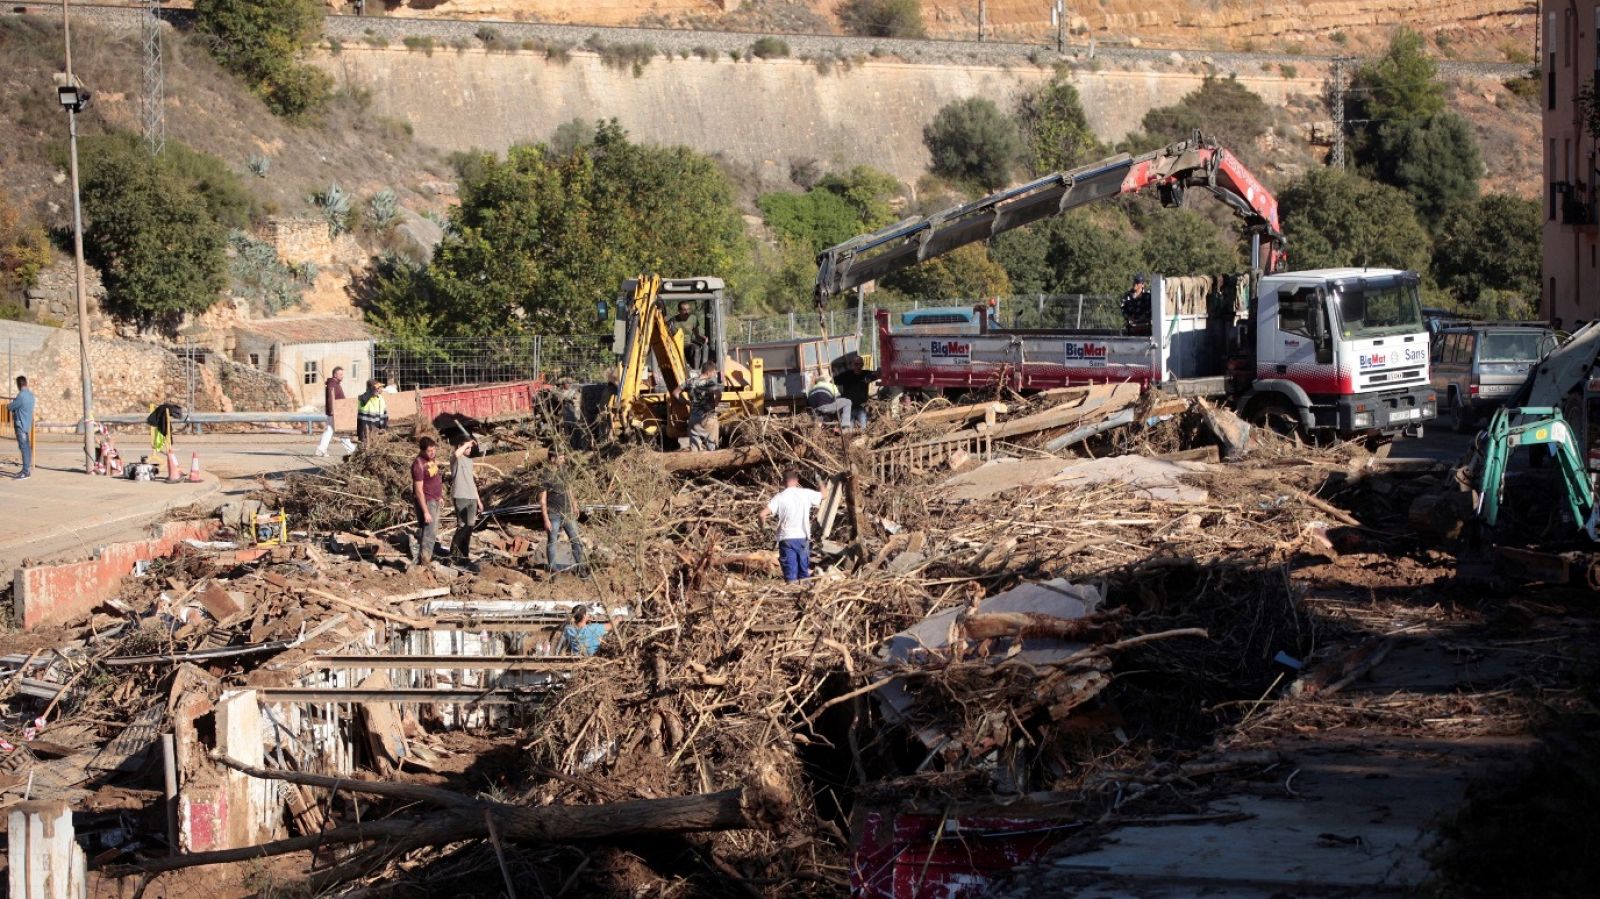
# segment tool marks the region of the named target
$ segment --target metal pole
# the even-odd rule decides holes
[[[92,475],[94,455],[92,420],[92,386],[90,365],[85,263],[79,181],[76,120],[77,109],[69,107],[69,164],[73,209],[74,241],[82,400],[82,427],[85,465],[85,473]],[[68,0],[62,0],[63,28],[65,51],[65,75],[68,85],[76,86],[72,65]]]
[[[986,0],[979,0],[978,5],[978,39],[981,43],[985,38],[986,34],[987,5]]]
[[[1063,54],[1065,50],[1065,45],[1064,38],[1066,15],[1063,6],[1063,0],[1056,0],[1053,11],[1056,27],[1057,48],[1058,54]]]
[[[856,289],[856,295],[857,307],[856,314],[856,334],[858,346],[858,354],[864,347],[863,343],[864,289],[864,285],[858,285]]]
[[[195,380],[196,372],[195,368],[196,362],[193,348],[192,337],[185,336],[187,391],[187,400],[185,408],[192,412],[195,408]],[[191,433],[195,432],[195,428],[191,427]]]
[[[1346,154],[1345,67],[1349,57],[1335,57],[1333,64],[1333,142],[1332,157],[1330,161],[1331,167],[1340,170],[1344,170]]]
[[[178,789],[175,752],[175,739],[173,734],[167,733],[161,735],[164,775],[166,823],[169,846],[174,853],[178,852],[179,843],[178,804]]]

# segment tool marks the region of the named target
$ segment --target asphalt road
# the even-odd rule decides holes
[[[1422,459],[1439,462],[1455,463],[1464,459],[1470,449],[1474,435],[1456,433],[1446,424],[1425,425],[1423,436],[1418,438],[1400,438],[1393,443],[1389,456],[1393,459]]]

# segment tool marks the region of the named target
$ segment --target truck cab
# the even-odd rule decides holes
[[[1349,268],[1292,272],[1261,276],[1256,292],[1253,378],[1244,393],[1242,406],[1247,417],[1259,423],[1297,425],[1309,432],[1329,429],[1342,434],[1392,434],[1415,429],[1436,416],[1437,395],[1429,380],[1429,337],[1419,298],[1419,277],[1414,273],[1389,269]]]

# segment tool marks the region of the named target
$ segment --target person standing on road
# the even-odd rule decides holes
[[[815,510],[822,502],[821,493],[800,486],[798,470],[789,468],[783,474],[785,489],[772,498],[759,515],[763,524],[776,515],[777,521],[777,540],[780,564],[786,583],[811,577],[809,537],[811,519]]]
[[[22,471],[13,479],[19,480],[31,478],[33,466],[33,445],[36,398],[29,387],[27,377],[19,375],[15,380],[18,394],[6,405],[13,422],[15,434],[21,456]]]
[[[425,436],[419,439],[419,455],[413,460],[411,468],[414,496],[418,514],[418,546],[412,561],[425,567],[431,564],[437,540],[439,511],[442,498],[442,471],[437,459],[437,447],[434,438]]]
[[[869,385],[879,377],[878,372],[865,370],[864,361],[858,352],[849,357],[847,370],[839,375],[836,381],[841,397],[851,402],[851,415],[855,428],[865,428],[868,420],[867,405],[869,398]]]
[[[689,429],[689,450],[694,451],[712,451],[718,448],[720,441],[720,425],[718,411],[722,396],[722,387],[717,363],[708,361],[700,366],[699,375],[690,379],[673,392],[675,397],[685,401],[690,405]]]
[[[364,442],[372,430],[386,430],[388,422],[386,400],[379,381],[375,379],[367,381],[367,390],[358,399],[357,440]]]
[[[470,571],[476,571],[478,566],[470,560],[471,536],[479,516],[483,511],[483,505],[475,481],[474,460],[470,457],[476,445],[475,439],[469,438],[456,447],[453,456],[452,483],[452,497],[457,526],[452,542],[451,555],[453,563]]]
[[[547,534],[547,570],[552,574],[565,569],[557,567],[555,559],[560,533],[565,532],[571,545],[574,566],[582,572],[585,559],[584,549],[577,523],[576,511],[573,504],[564,455],[560,450],[553,450],[550,455],[548,468],[540,488],[539,503]]]
[[[342,386],[343,367],[335,367],[325,382],[325,413],[328,418],[316,452],[317,457],[326,457],[334,432],[335,401],[346,399]],[[344,443],[347,450],[353,450],[353,446],[347,439]]]

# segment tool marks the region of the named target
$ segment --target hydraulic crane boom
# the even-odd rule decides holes
[[[1156,188],[1164,206],[1181,206],[1186,187],[1204,187],[1235,210],[1252,240],[1252,269],[1269,274],[1280,270],[1286,258],[1276,199],[1233,154],[1196,134],[1191,139],[1137,156],[1123,154],[1065,172],[1058,172],[929,216],[908,219],[880,231],[856,237],[819,253],[815,300],[820,310],[832,296],[964,246],[1097,201]]]

